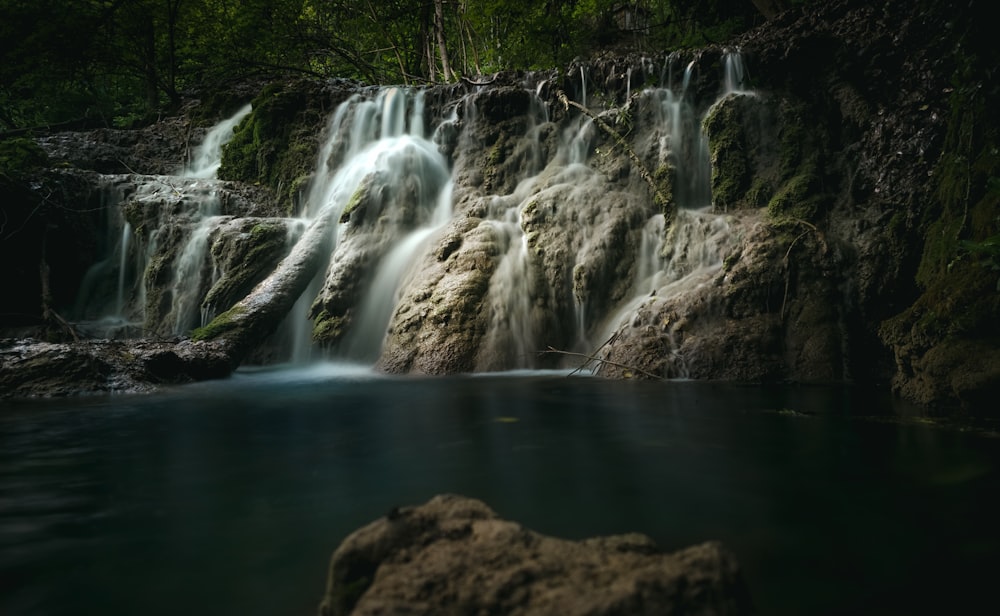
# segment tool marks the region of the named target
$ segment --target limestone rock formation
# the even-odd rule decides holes
[[[254,110],[236,126],[219,162],[221,181],[171,179],[153,149],[178,166],[198,130],[193,120],[175,117],[140,131],[105,131],[40,137],[33,156],[0,156],[0,184],[11,196],[0,253],[11,266],[11,293],[4,293],[5,336],[69,341],[57,313],[78,320],[109,315],[138,325],[144,335],[184,337],[216,316],[193,336],[208,341],[227,331],[226,347],[248,358],[294,306],[312,307],[296,318],[321,352],[370,363],[387,372],[432,374],[556,366],[565,359],[547,348],[597,355],[603,376],[815,381],[861,380],[891,383],[899,394],[937,409],[983,413],[1000,391],[1000,249],[998,124],[990,114],[1000,90],[983,77],[991,69],[972,2],[964,12],[936,3],[833,1],[791,9],[725,46],[651,55],[606,54],[554,71],[497,74],[487,86],[470,82],[414,88],[380,88],[334,80],[290,79],[245,90]],[[94,316],[75,309],[73,293],[105,299]],[[185,107],[185,114],[218,117],[222,106]],[[332,217],[306,233],[319,210]],[[102,274],[103,286],[88,286],[91,272]],[[22,152],[24,143],[6,142],[8,150]]]
[[[430,615],[502,614],[517,615],[668,615],[672,614],[733,615],[753,613],[753,607],[734,556],[714,541],[669,553],[662,552],[647,535],[631,534],[572,541],[541,535],[502,518],[481,501],[453,495],[440,495],[419,506],[393,509],[388,515],[358,530],[343,540],[332,556],[326,591],[318,613],[322,616],[393,614]]]

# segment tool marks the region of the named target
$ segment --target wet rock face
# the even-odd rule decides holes
[[[718,100],[726,53],[715,47],[663,57],[606,56],[556,72],[498,75],[488,86],[462,82],[406,94],[407,113],[423,108],[422,133],[400,141],[395,162],[365,173],[335,213],[338,246],[315,258],[329,261],[323,287],[311,300],[314,341],[337,351],[370,315],[372,283],[396,248],[434,220],[433,196],[451,190],[450,211],[397,272],[398,286],[372,302],[391,311],[373,337],[385,340],[373,363],[390,372],[444,373],[554,366],[557,358],[537,355],[549,347],[589,353],[600,346],[604,375],[769,380],[892,379],[898,392],[927,404],[985,404],[1000,382],[1000,369],[989,349],[1000,338],[993,238],[997,233],[996,130],[990,120],[997,89],[984,81],[954,100],[952,77],[985,65],[941,34],[965,32],[972,18],[933,3],[832,1],[785,13],[740,39],[754,91],[742,87]],[[52,162],[117,173],[124,217],[135,232],[131,250],[147,255],[133,312],[145,314],[147,330],[166,336],[185,332],[176,315],[224,311],[284,256],[279,218],[361,150],[348,138],[351,114],[374,114],[386,90],[337,82],[285,83],[254,89],[255,110],[237,130],[222,171],[237,181],[202,185],[128,174],[175,172],[197,131],[179,117],[141,131],[99,131],[45,136],[39,142]],[[55,183],[46,179],[38,193],[16,203],[18,219],[30,222],[3,246],[20,293],[14,312],[39,312],[38,247],[47,236],[55,304],[68,305],[83,262],[97,258],[97,221],[93,181],[39,217],[32,213]],[[321,164],[314,164],[327,117],[344,100],[365,102],[349,110],[342,136]],[[184,277],[176,269],[198,236],[206,257]],[[178,307],[179,279],[195,279],[197,300]],[[557,91],[587,104],[609,131],[558,98]],[[80,222],[90,239],[71,238],[67,230]],[[206,191],[219,199],[209,212],[199,205]],[[676,205],[683,210],[670,225],[664,222]]]
[[[143,393],[151,391],[158,385],[182,383],[224,377],[234,369],[221,347],[187,341],[117,340],[94,340],[71,343],[51,343],[28,339],[0,339],[0,398],[46,397],[101,393]]]
[[[133,230],[136,240],[130,250],[141,265],[131,295],[136,299],[127,306],[128,317],[141,322],[147,332],[165,337],[185,333],[200,322],[202,314],[211,315],[225,310],[268,274],[287,251],[286,239],[293,237],[293,220],[265,217],[278,211],[274,199],[268,191],[237,183],[169,176],[144,176],[126,175],[104,178],[121,197],[118,207]],[[192,295],[182,307],[178,296],[187,291]],[[199,256],[184,268],[181,261],[193,255]],[[190,283],[193,289],[185,291],[181,288]]]
[[[648,536],[633,534],[569,541],[541,535],[500,517],[480,501],[453,495],[441,495],[420,506],[399,508],[347,537],[335,551],[330,564],[327,589],[318,613],[322,616],[368,615],[402,613],[417,615],[503,614],[634,615],[705,614],[734,615],[754,612],[735,558],[720,544],[711,542],[664,554]]]
[[[138,130],[106,129],[78,132],[65,132],[39,138],[38,142],[46,152],[52,162],[107,174],[141,173],[146,174],[172,174],[184,166],[187,152],[187,140],[191,127],[183,117],[175,117]]]

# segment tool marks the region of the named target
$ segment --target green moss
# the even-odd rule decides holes
[[[216,317],[208,325],[196,329],[191,332],[191,339],[197,341],[203,341],[212,340],[218,338],[224,334],[239,327],[238,321],[245,313],[245,309],[238,305]]]
[[[49,165],[49,161],[45,152],[34,140],[27,138],[12,138],[10,139],[0,140],[0,176],[9,179],[18,178],[29,172]]]
[[[957,262],[975,264],[981,276],[982,268],[991,269],[994,263],[994,256],[991,250],[992,238],[1000,232],[1000,143],[1000,127],[992,117],[992,111],[974,88],[957,88],[952,97],[949,128],[944,151],[935,170],[937,204],[926,209],[924,248],[916,279],[921,287],[927,289],[938,285],[941,277],[953,277]]]
[[[256,284],[266,277],[287,251],[287,229],[284,224],[276,222],[262,222],[253,226],[249,232],[249,237],[227,242],[216,241],[212,247],[214,261],[221,264],[225,274],[210,290],[203,301],[203,306],[215,309],[225,309],[247,295]]]
[[[725,272],[730,272],[740,260],[742,256],[742,251],[735,251],[726,256],[723,263],[723,268]]]
[[[306,173],[298,176],[292,180],[289,186],[286,197],[290,206],[298,207],[303,203],[312,179],[312,173]],[[287,213],[291,216],[297,214],[297,210],[289,210]]]
[[[658,190],[655,197],[656,205],[666,214],[669,203],[673,196],[673,189],[675,177],[674,168],[669,164],[665,163],[658,166],[653,174],[653,178]],[[666,198],[666,203],[659,203],[661,194]]]
[[[344,334],[347,323],[347,319],[344,315],[337,316],[330,313],[324,309],[315,317],[314,326],[312,332],[312,339],[317,342],[334,342],[340,339]]]
[[[757,176],[754,180],[746,194],[746,200],[748,205],[752,208],[757,208],[764,207],[770,200],[774,193],[774,189],[772,185],[768,180],[761,176]]]
[[[750,173],[748,157],[748,147],[745,141],[741,114],[743,110],[739,97],[730,97],[716,105],[706,117],[703,123],[706,133],[709,137],[712,172],[711,182],[713,200],[717,207],[724,209],[734,206],[742,199],[750,183]]]
[[[483,168],[483,175],[485,183],[486,190],[496,190],[501,185],[504,175],[504,164],[507,163],[511,153],[514,147],[506,133],[500,133],[499,138],[492,146],[486,158]]]
[[[922,292],[915,302],[900,314],[884,322],[880,331],[885,339],[916,348],[911,353],[929,349],[945,341],[952,345],[961,345],[963,340],[994,341],[1000,339],[1000,178],[1000,126],[993,111],[995,106],[976,84],[957,84],[952,95],[948,131],[941,156],[933,174],[936,179],[934,199],[922,207],[923,247],[915,278]]]
[[[487,157],[486,164],[489,166],[495,166],[500,164],[504,161],[503,145],[502,141],[497,141],[491,149]]]
[[[340,217],[339,222],[344,223],[348,222],[352,214],[357,210],[362,209],[366,202],[366,197],[374,181],[373,173],[364,178],[347,203]]]
[[[252,111],[234,130],[234,136],[224,149],[219,175],[222,179],[242,181],[269,187],[275,191],[285,208],[290,211],[294,203],[293,194],[281,188],[294,185],[295,179],[308,174],[312,168],[318,145],[314,128],[322,121],[323,112],[321,92],[308,81],[289,85],[278,83],[268,85],[252,102]]]
[[[793,220],[811,221],[823,208],[824,203],[829,197],[820,193],[819,181],[817,176],[812,169],[805,168],[802,172],[786,181],[778,190],[768,203],[767,207],[769,216],[773,224],[781,224]]]

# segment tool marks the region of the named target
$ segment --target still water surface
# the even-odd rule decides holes
[[[160,394],[4,404],[0,416],[0,615],[233,614],[270,616],[314,614],[322,592],[329,555],[346,534],[398,505],[421,503],[438,493],[453,492],[483,499],[500,514],[546,534],[570,538],[636,531],[648,533],[666,550],[718,538],[736,553],[761,614],[905,614],[970,613],[991,595],[1000,547],[1000,439],[914,421],[886,421],[886,414],[903,412],[883,394],[841,386],[767,387],[688,382],[622,382],[549,373],[440,378],[387,378],[349,367],[325,365],[305,370],[247,371],[227,380],[178,388]]]

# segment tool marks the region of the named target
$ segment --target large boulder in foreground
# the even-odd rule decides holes
[[[392,614],[420,615],[513,614],[607,615],[668,614],[728,615],[754,612],[735,558],[718,543],[709,542],[671,553],[662,553],[647,535],[632,534],[571,541],[541,535],[500,517],[481,501],[454,495],[440,495],[419,506],[394,509],[388,515],[348,535],[332,556],[326,593],[319,609],[320,616]]]

